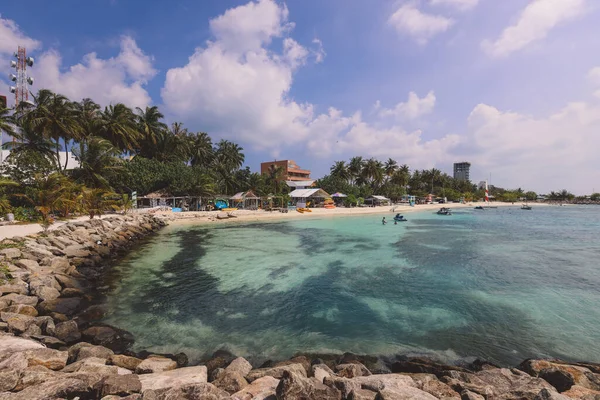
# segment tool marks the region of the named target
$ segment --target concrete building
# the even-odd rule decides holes
[[[79,168],[80,164],[78,160],[75,157],[72,152],[65,153],[64,151],[60,151],[59,155],[60,159],[61,166],[64,166],[67,157],[68,157],[67,166],[67,171],[75,168]],[[10,154],[10,150],[0,150],[0,164],[4,163],[7,159]]]
[[[282,167],[284,172],[283,173],[282,180],[289,181],[303,181],[310,180],[310,170],[306,170],[301,168],[292,160],[282,160],[278,161],[274,161],[266,162],[261,163],[261,174],[268,174],[271,167]]]
[[[454,179],[459,180],[466,181],[470,181],[470,168],[471,164],[468,162],[461,162],[459,163],[454,163]]]

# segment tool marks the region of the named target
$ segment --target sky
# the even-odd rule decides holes
[[[215,141],[224,138],[241,144],[246,155],[246,164],[254,171],[260,171],[260,161],[291,158],[317,178],[327,174],[332,163],[359,155],[384,160],[390,157],[414,169],[437,168],[452,175],[452,163],[469,160],[474,183],[487,179],[499,187],[531,189],[543,193],[564,188],[579,195],[600,191],[600,82],[600,3],[595,0],[282,0],[172,0],[113,0],[63,1],[29,0],[26,7],[19,2],[4,2],[0,7],[0,63],[7,73],[0,76],[0,94],[8,95],[9,60],[19,44],[37,61],[29,73],[35,80],[33,92],[46,87],[76,100],[88,97],[103,105],[122,102],[132,107],[159,106],[168,123],[180,120],[189,130],[208,132]]]

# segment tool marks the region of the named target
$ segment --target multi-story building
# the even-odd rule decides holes
[[[283,170],[282,180],[289,181],[303,181],[310,180],[310,170],[306,170],[301,168],[292,160],[281,160],[279,161],[275,161],[265,162],[261,163],[261,174],[268,174],[272,168],[281,167]]]
[[[459,163],[454,163],[454,179],[459,180],[466,181],[470,181],[470,169],[471,163],[467,162],[461,162]]]

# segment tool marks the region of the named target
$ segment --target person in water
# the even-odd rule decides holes
[[[394,225],[397,225],[397,220],[394,220]]]
[[[382,220],[382,225],[383,225],[387,224],[387,222],[384,216]]]

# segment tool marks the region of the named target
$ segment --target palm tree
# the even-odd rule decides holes
[[[94,102],[90,98],[86,98],[79,102],[73,103],[74,113],[80,128],[80,140],[84,140],[89,137],[96,135],[100,127],[102,114],[100,105]]]
[[[433,168],[429,171],[428,171],[431,181],[431,192],[429,193],[433,194],[434,190],[434,187],[433,187],[435,179],[440,176],[441,172],[441,171],[435,168]]]
[[[386,176],[389,181],[398,168],[398,165],[396,161],[391,158],[388,158],[384,165],[384,171]]]
[[[167,125],[160,121],[165,117],[159,110],[157,106],[153,106],[151,107],[146,107],[144,110],[138,107],[136,108],[137,112],[136,119],[138,129],[141,134],[141,139],[139,143],[139,154],[146,157],[148,153],[152,154],[152,147],[156,144],[160,137],[167,129]]]
[[[24,114],[23,118],[28,119],[31,128],[39,132],[48,138],[54,140],[57,164],[61,170],[60,161],[61,139],[63,140],[65,153],[65,163],[62,170],[65,171],[68,165],[68,143],[73,140],[79,140],[81,133],[81,128],[77,122],[75,110],[72,104],[67,97],[53,92],[46,89],[41,89],[38,94],[33,96],[35,107]]]
[[[10,109],[6,108],[0,108],[0,136],[4,132],[11,136],[13,136],[16,131],[16,122],[14,117]]]
[[[370,183],[372,188],[374,189],[380,185],[383,180],[384,171],[383,164],[379,161],[373,158],[371,158],[364,163],[361,175],[365,181]]]
[[[83,205],[90,218],[93,219],[95,215],[100,215],[109,209],[118,210],[120,201],[115,194],[107,190],[99,188],[94,189],[85,189],[82,194]]]
[[[217,165],[223,168],[230,173],[231,173],[235,170],[240,168],[243,164],[245,157],[242,152],[243,148],[236,144],[232,142],[225,140],[221,140],[217,145],[215,162]]]
[[[45,232],[54,221],[49,215],[60,205],[59,204],[67,200],[64,195],[68,180],[65,176],[59,173],[54,173],[46,176],[39,174],[36,175],[31,189],[27,194],[21,193],[17,195],[23,198],[34,206],[37,211],[42,215],[42,225]]]
[[[330,170],[331,175],[340,179],[347,181],[351,178],[348,167],[345,161],[336,161]]]
[[[348,165],[348,172],[352,181],[353,184],[355,184],[357,179],[361,176],[362,171],[364,162],[362,157],[358,156],[357,157],[353,157],[350,161]]]
[[[204,132],[199,132],[188,137],[189,143],[189,150],[190,162],[192,166],[207,166],[212,163],[214,156],[214,152],[210,136]]]
[[[107,179],[122,169],[122,160],[118,158],[119,152],[108,140],[98,137],[91,137],[86,142],[81,144],[78,151],[73,151],[81,166],[73,171],[74,178],[81,183],[93,188],[98,188],[109,189],[110,185]]]
[[[267,176],[267,182],[274,190],[274,194],[278,194],[280,191],[279,183],[283,180],[285,171],[283,167],[273,164],[269,166]]]
[[[121,103],[116,103],[118,104],[107,106],[101,116],[99,131],[99,136],[111,142],[115,147],[121,151],[131,151],[137,146],[142,135],[137,131],[137,127],[135,121],[135,116],[130,108]]]
[[[5,143],[2,147],[11,150],[11,157],[16,157],[18,154],[23,153],[39,154],[48,159],[53,161],[56,168],[60,168],[56,164],[55,149],[54,151],[55,145],[53,142],[31,126],[31,120],[27,119],[22,119],[19,126],[12,132],[13,141]]]

